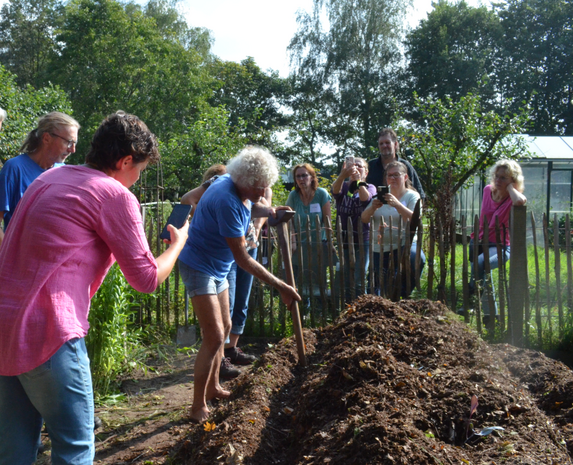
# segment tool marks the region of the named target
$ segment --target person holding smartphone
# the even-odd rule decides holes
[[[170,226],[171,238],[167,250],[155,259],[149,248],[137,199],[129,190],[149,163],[159,160],[158,142],[144,123],[134,115],[118,112],[104,119],[94,135],[85,165],[60,167],[43,173],[26,190],[10,222],[0,252],[0,371],[0,464],[6,465],[35,462],[43,417],[52,442],[52,462],[62,464],[92,465],[95,454],[94,433],[94,402],[89,360],[84,340],[89,328],[88,319],[90,300],[100,286],[113,263],[117,261],[128,282],[139,292],[153,292],[169,275],[185,242],[188,224],[178,230]]]
[[[346,159],[339,175],[331,187],[331,192],[336,203],[337,221],[340,217],[342,230],[345,270],[349,270],[349,245],[348,218],[352,221],[352,239],[357,264],[354,272],[355,292],[356,296],[364,294],[365,290],[362,284],[362,279],[368,269],[369,264],[370,222],[364,223],[360,220],[362,213],[376,194],[376,187],[365,182],[368,172],[367,162],[363,158],[354,157]],[[345,275],[345,292],[347,301],[351,299],[349,271]],[[359,234],[363,235],[363,250],[361,251],[359,245]]]
[[[374,244],[373,262],[374,274],[371,285],[377,295],[381,294],[379,273],[381,259],[384,272],[385,294],[388,295],[390,289],[386,288],[389,276],[396,274],[400,261],[398,253],[398,246],[404,247],[406,232],[404,228],[399,234],[399,225],[401,219],[403,228],[408,220],[411,220],[415,206],[420,197],[419,193],[413,188],[408,176],[406,166],[398,160],[387,165],[386,176],[390,189],[389,193],[384,195],[384,200],[375,197],[364,211],[361,216],[363,224],[374,220],[374,230],[379,232],[382,227],[384,229],[383,240],[380,244],[377,240]],[[402,287],[401,293],[402,297],[407,297],[405,285],[399,283]],[[391,254],[393,259],[394,267],[391,267]],[[392,227],[390,230],[390,218],[392,223]],[[400,244],[399,235],[402,239]],[[414,250],[417,245],[413,244]]]

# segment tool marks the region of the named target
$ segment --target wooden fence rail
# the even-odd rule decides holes
[[[479,332],[502,332],[508,342],[518,346],[541,346],[548,341],[563,337],[573,330],[573,284],[570,218],[535,218],[532,213],[528,224],[527,207],[512,207],[509,232],[496,225],[496,244],[488,244],[486,232],[482,246],[486,251],[490,245],[497,247],[498,256],[502,255],[503,237],[509,233],[511,245],[511,259],[506,265],[501,259],[492,284],[489,255],[484,253],[485,281],[475,289],[478,297],[470,295],[471,259],[477,264],[478,247],[473,247],[473,258],[470,254],[469,233],[479,231],[478,217],[469,223],[465,217],[445,230],[437,231],[431,223],[419,228],[416,236],[418,244],[414,265],[410,263],[408,224],[389,225],[378,231],[371,231],[369,247],[365,246],[360,233],[358,244],[353,244],[353,234],[345,234],[339,220],[334,231],[329,221],[322,225],[319,218],[315,219],[316,228],[312,231],[309,220],[302,234],[300,222],[291,222],[290,229],[294,250],[295,276],[298,289],[303,298],[300,309],[303,325],[309,327],[323,326],[334,320],[355,298],[359,288],[397,301],[404,290],[408,293],[414,275],[413,298],[440,299],[453,309],[463,311],[466,322],[475,324]],[[285,306],[280,302],[280,297],[272,288],[255,280],[245,332],[246,336],[281,337],[292,333]],[[182,325],[184,287],[176,270],[151,300],[141,299],[139,318],[141,324]],[[270,227],[270,233],[260,239],[258,259],[276,275],[284,279],[284,270],[279,249],[276,245],[276,232]],[[395,273],[385,271],[381,256],[378,269],[374,268],[374,245],[393,229],[397,228],[401,238],[395,246],[398,254],[389,254],[389,269],[396,269]],[[147,214],[147,225],[150,244],[160,246],[155,240],[157,224],[152,215]],[[482,324],[484,302],[490,310],[497,307],[498,318],[488,318],[485,329]],[[426,253],[427,262],[420,280],[421,248]],[[459,239],[448,243],[445,236]],[[191,308],[191,322],[195,321]],[[539,242],[539,229],[543,238]]]

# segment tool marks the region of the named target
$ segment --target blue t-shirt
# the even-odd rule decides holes
[[[8,160],[0,171],[0,211],[4,211],[4,229],[6,229],[11,218],[18,203],[31,183],[40,175],[46,171],[35,162],[26,154],[22,154],[14,158]],[[57,163],[53,167],[62,166],[62,163]]]
[[[219,280],[225,279],[235,258],[225,239],[246,236],[251,216],[251,201],[246,208],[241,200],[230,175],[226,174],[218,178],[203,195],[192,220],[187,241],[179,257],[181,261],[193,269],[200,271]]]

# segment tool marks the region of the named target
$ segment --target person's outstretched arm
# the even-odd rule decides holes
[[[157,273],[158,286],[165,281],[171,272],[175,264],[180,253],[184,246],[188,236],[189,223],[187,220],[182,228],[178,229],[171,225],[167,226],[171,236],[171,241],[164,241],[169,244],[170,244],[166,251],[157,257],[156,260],[158,266]]]

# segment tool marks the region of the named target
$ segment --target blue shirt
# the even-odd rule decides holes
[[[4,229],[6,229],[11,218],[18,203],[31,183],[46,170],[42,168],[28,156],[29,155],[25,153],[7,161],[0,172],[0,211],[4,211]],[[53,167],[62,166],[62,163],[57,163]]]
[[[234,260],[232,252],[227,243],[225,238],[234,238],[246,236],[248,230],[252,203],[248,201],[248,207],[244,205],[230,176],[226,174],[214,181],[211,186],[202,196],[191,223],[187,241],[179,257],[181,261],[193,269],[202,272],[219,280],[225,279]]]

